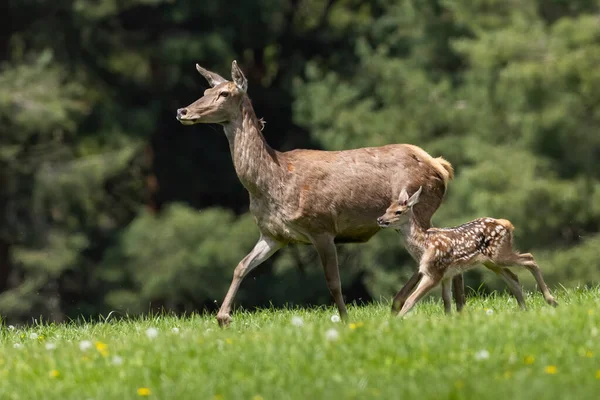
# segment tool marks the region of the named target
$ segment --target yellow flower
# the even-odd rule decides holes
[[[356,323],[350,323],[349,326],[351,330],[353,330],[357,328],[362,327],[364,325],[363,322],[358,322]]]
[[[530,365],[534,363],[535,359],[533,356],[529,355],[524,358],[524,363]]]
[[[104,342],[97,341],[95,344],[95,346],[97,350],[101,355],[105,357],[108,355],[108,351],[107,348],[108,348],[107,344],[103,343]]]
[[[594,314],[594,310],[593,309],[589,309],[587,312],[589,316],[590,314],[590,316]]]
[[[260,395],[257,395],[253,396],[252,400],[264,400],[262,396]]]
[[[600,379],[600,370],[597,370],[595,375],[596,379]]]
[[[232,344],[233,342],[234,341],[230,338],[226,338],[226,340],[225,340],[227,344]]]
[[[213,400],[224,400],[224,397],[222,395],[218,394],[216,394],[213,398]]]
[[[557,372],[557,367],[553,365],[550,365],[545,367],[544,372],[548,374],[556,374]]]
[[[145,397],[151,395],[151,393],[150,389],[145,387],[142,387],[137,389],[137,395]]]
[[[60,376],[60,372],[58,370],[54,369],[49,372],[49,376],[53,378],[56,378]]]
[[[592,358],[594,354],[591,350],[587,350],[589,351],[586,351],[585,356],[589,358]]]
[[[510,379],[512,375],[511,371],[505,371],[503,375],[505,379]]]
[[[43,335],[39,335],[38,338],[38,339],[40,342],[44,341],[44,336]]]

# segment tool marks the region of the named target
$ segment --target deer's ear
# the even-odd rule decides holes
[[[398,198],[398,202],[403,205],[405,205],[407,202],[409,198],[408,194],[405,188],[403,188],[400,193]]]
[[[418,203],[420,195],[422,191],[422,185],[408,200],[407,204],[410,208],[411,207]]]
[[[207,70],[203,68],[198,64],[196,64],[196,68],[199,73],[206,79],[211,87],[213,87],[221,83],[226,82],[226,79],[215,73]]]
[[[235,59],[232,63],[232,78],[234,83],[235,83],[239,90],[245,93],[247,91],[248,83],[246,78],[241,70],[238,65],[236,60]]]

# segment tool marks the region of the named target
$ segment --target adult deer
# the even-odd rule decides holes
[[[453,177],[453,169],[449,162],[440,157],[434,158],[417,146],[406,144],[394,144],[383,146],[340,151],[296,150],[281,152],[272,149],[266,142],[261,132],[261,127],[247,94],[247,80],[234,59],[232,66],[232,82],[196,64],[197,71],[207,79],[210,86],[199,99],[188,106],[177,110],[177,118],[184,126],[199,123],[217,123],[222,125],[228,141],[237,176],[249,193],[251,210],[260,231],[260,238],[252,250],[236,267],[230,287],[217,315],[218,324],[225,326],[231,322],[230,314],[233,301],[244,277],[278,250],[290,243],[312,244],[316,249],[325,272],[327,284],[342,319],[346,321],[348,317],[342,294],[335,243],[366,242],[381,229],[375,220],[400,193],[392,188],[406,187],[412,190],[423,187],[421,200],[414,210],[416,221],[426,230],[431,224],[431,217],[441,204],[448,183]],[[457,309],[461,310],[465,302],[462,275],[458,275],[453,282]]]

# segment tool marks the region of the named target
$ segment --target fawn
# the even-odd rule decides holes
[[[445,312],[450,314],[450,300],[451,290],[450,281],[452,277],[474,267],[478,264],[482,264],[502,277],[522,309],[526,309],[521,287],[515,275],[505,267],[516,266],[527,268],[533,275],[547,303],[553,306],[558,305],[544,281],[539,267],[531,253],[521,254],[513,249],[512,242],[514,226],[507,219],[479,218],[454,228],[434,228],[424,229],[414,222],[413,206],[419,202],[422,186],[409,198],[406,189],[402,190],[398,199],[391,204],[383,215],[376,220],[381,228],[392,228],[398,230],[403,236],[407,250],[419,264],[419,269],[409,280],[393,299],[392,311],[402,318],[424,296],[441,282]]]

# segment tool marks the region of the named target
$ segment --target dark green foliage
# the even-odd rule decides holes
[[[433,221],[437,225],[454,225],[484,214],[513,220],[518,248],[536,254],[551,286],[597,283],[600,266],[597,255],[600,225],[600,29],[598,1],[400,0],[291,0],[229,1],[115,0],[9,1],[0,6],[0,165],[0,313],[10,321],[42,316],[57,319],[117,311],[136,313],[162,307],[180,311],[213,309],[223,298],[236,263],[252,248],[258,234],[248,210],[248,196],[234,174],[227,144],[219,126],[182,127],[174,118],[175,110],[194,101],[208,85],[195,71],[195,62],[227,76],[232,59],[237,59],[249,80],[249,92],[258,115],[266,119],[265,137],[276,149],[309,148],[342,149],[398,142],[414,143],[451,161],[457,170],[446,199]],[[330,303],[329,295],[313,249],[304,245],[284,249],[247,278],[238,298],[243,306]],[[393,232],[382,232],[367,244],[342,246],[340,260],[345,293],[351,301],[392,295],[415,267]],[[487,272],[467,275],[470,286],[503,289],[503,285]]]

